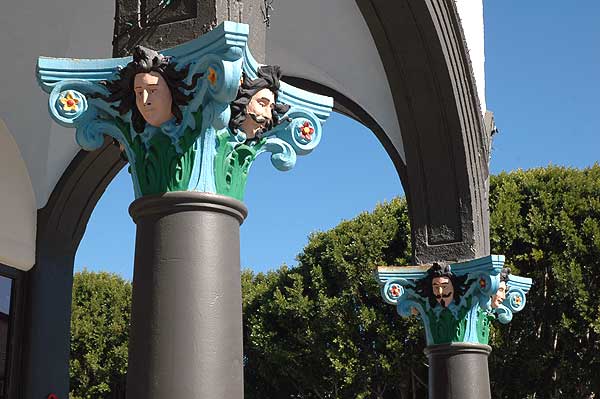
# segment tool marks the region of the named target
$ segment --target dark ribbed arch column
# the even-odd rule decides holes
[[[389,136],[401,134],[406,156],[405,175],[399,169],[409,206],[415,263],[422,264],[438,261],[442,262],[468,260],[489,254],[489,219],[487,186],[489,149],[489,134],[484,128],[464,36],[455,3],[448,0],[397,1],[373,0],[356,0],[370,30],[380,55],[390,86],[400,126],[400,132],[385,132]]]
[[[95,152],[80,151],[67,168],[54,189],[46,206],[38,211],[36,250],[36,263],[32,269],[26,273],[26,286],[23,335],[22,396],[27,399],[45,398],[52,392],[60,398],[67,398],[69,391],[70,328],[73,272],[75,255],[93,209],[108,185],[124,165],[117,148],[111,144],[112,140],[106,140],[105,145]]]

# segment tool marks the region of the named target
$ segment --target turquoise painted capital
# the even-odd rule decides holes
[[[39,57],[37,68],[38,83],[49,95],[49,113],[55,121],[64,126],[74,128],[77,142],[83,149],[91,151],[102,147],[106,135],[118,142],[128,161],[136,198],[173,191],[194,191],[218,193],[242,200],[249,171],[254,160],[263,153],[270,153],[272,165],[283,172],[294,167],[298,156],[307,155],[319,144],[322,134],[322,126],[330,114],[334,99],[305,91],[280,81],[281,73],[278,67],[260,66],[251,55],[247,46],[249,27],[243,24],[225,22],[197,39],[159,53],[139,47],[132,57],[88,60]]]
[[[510,270],[504,267],[505,258],[501,255],[491,255],[479,259],[442,266],[437,264],[418,266],[392,267],[379,267],[376,272],[382,295],[386,302],[396,307],[398,313],[403,317],[418,316],[424,325],[428,345],[457,342],[487,344],[489,340],[490,323],[495,319],[504,324],[512,320],[513,314],[522,310],[526,302],[526,296],[532,285],[532,279],[511,275]]]

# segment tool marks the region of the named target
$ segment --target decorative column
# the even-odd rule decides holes
[[[378,267],[377,274],[383,298],[388,303],[396,306],[398,313],[404,317],[419,317],[425,328],[427,346],[425,353],[429,360],[429,399],[483,399],[491,397],[487,359],[492,347],[488,346],[490,323],[497,320],[505,325],[512,320],[513,314],[522,310],[526,302],[526,295],[532,284],[532,279],[511,275],[509,269],[504,267],[504,255],[493,255],[482,258],[443,266],[437,263],[431,265],[396,267]]]
[[[39,58],[38,79],[43,89],[48,92],[50,113],[59,124],[76,129],[76,139],[81,147],[89,151],[100,148],[106,134],[116,140],[128,162],[136,198],[128,210],[137,226],[127,388],[128,399],[198,398],[234,399],[243,397],[242,318],[239,245],[239,228],[248,212],[242,201],[247,177],[252,163],[261,153],[270,152],[272,164],[279,170],[289,170],[295,165],[297,156],[309,154],[319,143],[324,123],[332,109],[333,99],[303,91],[280,81],[281,72],[278,66],[259,66],[247,50],[248,25],[225,22],[210,32],[190,42],[159,53],[142,47],[135,47],[133,57],[104,60],[82,60]]]
[[[129,344],[129,365],[127,385],[127,398],[243,398],[242,337],[242,315],[240,278],[239,227],[248,213],[243,203],[229,197],[207,193],[189,192],[171,192],[162,195],[146,196],[136,200],[130,205],[130,212],[137,225],[133,291],[131,336]]]

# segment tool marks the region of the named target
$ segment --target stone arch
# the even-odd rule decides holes
[[[489,139],[483,129],[482,116],[464,37],[455,4],[449,0],[398,0],[393,2],[382,0],[355,0],[368,26],[383,64],[400,125],[400,131],[384,131],[379,124],[363,107],[334,89],[314,81],[295,76],[288,76],[289,84],[334,97],[337,111],[355,118],[375,132],[396,167],[408,199],[413,233],[413,249],[416,264],[439,260],[464,260],[489,254],[486,183],[488,171]],[[118,150],[107,141],[101,149],[92,153],[80,151],[63,174],[53,191],[46,206],[38,211],[37,254],[37,271],[28,279],[30,296],[27,315],[28,349],[24,365],[25,384],[33,382],[28,398],[38,393],[35,387],[44,385],[43,381],[62,384],[57,391],[68,391],[68,363],[65,359],[68,340],[73,259],[92,211],[107,186],[124,164],[119,157]],[[51,331],[45,330],[46,325],[55,326]],[[49,342],[61,344],[48,346]],[[168,29],[175,29],[171,22]]]
[[[464,260],[489,254],[488,208],[487,189],[489,149],[489,138],[484,131],[481,111],[465,39],[455,2],[446,0],[400,1],[356,0],[366,20],[380,54],[392,92],[406,154],[406,175],[402,181],[408,199],[412,228],[414,258],[417,264],[435,261]]]
[[[108,138],[101,149],[93,152],[80,151],[71,162],[55,187],[45,207],[37,211],[37,243],[35,268],[28,273],[26,290],[27,294],[24,315],[24,343],[22,375],[25,398],[46,397],[49,389],[61,397],[68,395],[69,387],[69,362],[71,299],[74,261],[76,252],[92,212],[107,187],[125,163],[120,157],[119,151]]]
[[[334,111],[351,118],[362,124],[373,132],[384,148],[386,152],[392,161],[403,185],[407,182],[406,166],[402,157],[402,154],[390,139],[386,132],[372,115],[359,104],[350,98],[336,90],[322,84],[301,77],[289,76],[284,76],[283,80],[297,87],[303,88],[305,90],[334,98]]]

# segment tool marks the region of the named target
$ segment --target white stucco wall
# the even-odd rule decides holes
[[[78,150],[75,143],[73,131],[65,129],[52,122],[47,110],[47,96],[36,83],[35,72],[37,57],[41,55],[59,57],[100,58],[111,57],[114,10],[114,0],[55,0],[51,1],[19,0],[0,6],[0,24],[2,31],[0,38],[0,50],[3,55],[2,72],[0,76],[0,116],[5,122],[18,145],[26,164],[34,189],[37,208],[45,205],[54,186],[70,161]]]
[[[1,4],[0,9],[0,24],[2,31],[0,38],[0,52],[3,56],[0,77],[0,117],[3,121],[0,145],[0,218],[0,262],[25,270],[33,266],[35,250],[36,209],[43,207],[63,172],[77,152],[73,130],[63,128],[51,121],[47,108],[48,95],[41,90],[36,82],[35,69],[38,55],[61,57],[100,58],[110,57],[114,12],[114,0],[55,0],[51,1],[21,0]],[[24,181],[21,185],[15,185],[18,180]]]
[[[362,106],[388,134],[400,131],[391,92],[379,54],[367,25],[355,1],[351,0],[279,0],[267,37],[266,59],[281,66],[285,73],[317,82],[336,90]],[[398,148],[403,149],[400,134],[389,134],[397,140],[393,144]],[[404,150],[400,156],[405,159]]]
[[[368,27],[359,9],[354,0],[279,0],[267,35],[266,60],[281,65],[286,74],[308,79],[325,85],[338,91],[362,106],[395,141],[394,145],[398,148],[403,148],[400,134],[396,134],[400,129],[383,66]],[[486,108],[485,99],[483,0],[457,0],[457,6],[466,38],[477,87],[477,91],[483,116]],[[406,159],[402,150],[402,158]]]
[[[477,92],[480,103],[482,115],[484,115],[486,110],[485,87],[485,76],[484,27],[483,0],[457,0],[456,4],[460,16],[463,29],[466,39],[474,75],[477,86]]]
[[[4,122],[0,118],[0,237],[0,263],[8,265],[23,270],[28,270],[35,263],[36,216],[37,212],[33,190],[25,162],[22,158],[18,146],[9,132]]]

